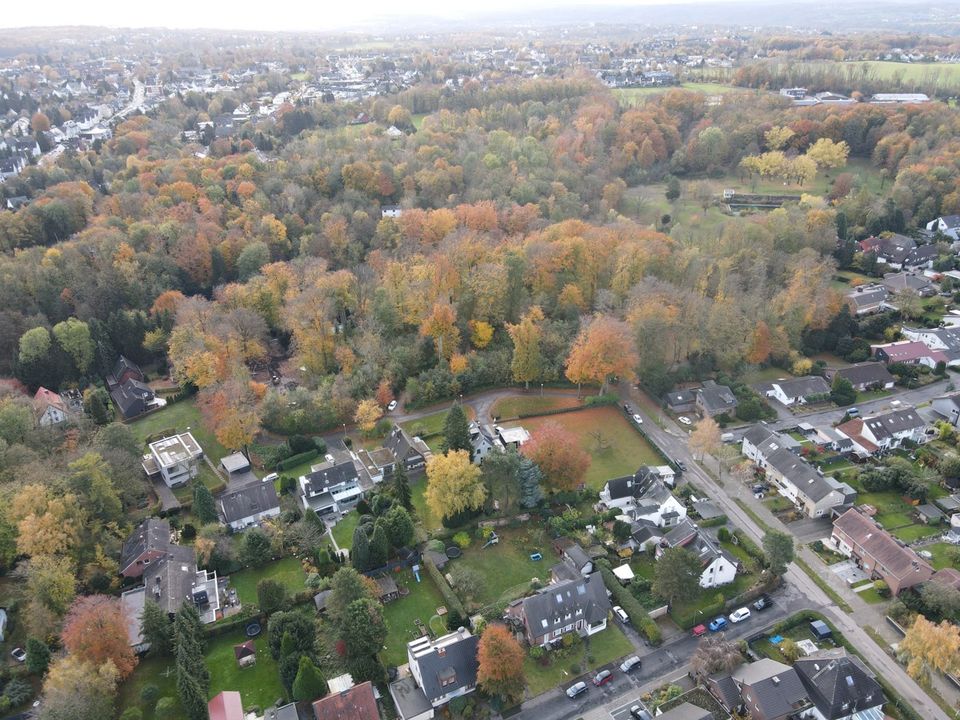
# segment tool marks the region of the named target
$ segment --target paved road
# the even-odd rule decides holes
[[[906,673],[902,667],[867,635],[855,620],[838,608],[822,590],[795,564],[790,564],[784,579],[808,598],[811,607],[817,607],[860,652],[877,673],[884,676],[911,706],[927,720],[947,720],[947,716]],[[644,427],[650,437],[670,456],[685,463],[687,467],[684,477],[705,490],[731,521],[759,543],[764,532],[733,499],[743,493],[742,485],[732,482],[721,488],[696,462],[687,445],[687,434],[669,420],[665,420],[665,428],[660,427],[641,411],[641,415],[645,418]],[[919,402],[918,397],[931,397],[942,391],[944,383],[935,383],[939,388],[929,386],[909,393],[910,399],[900,396],[903,402]],[[620,392],[623,399],[637,405],[638,391],[621,386]],[[868,403],[863,406],[869,408],[875,403]],[[879,402],[890,402],[888,397]]]

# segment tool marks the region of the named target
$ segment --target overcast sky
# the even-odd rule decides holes
[[[417,0],[271,0],[264,2],[209,0],[164,0],[160,2],[145,2],[141,0],[49,0],[38,5],[22,0],[9,0],[0,14],[0,28],[44,25],[90,25],[122,27],[221,28],[228,29],[325,31],[361,25],[386,17],[406,16],[458,20],[473,17],[478,13],[545,9],[570,6],[589,7],[595,0]],[[604,6],[621,5],[673,4],[684,0],[600,0]],[[698,0],[711,4],[717,0]]]

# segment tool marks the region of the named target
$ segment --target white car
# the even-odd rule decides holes
[[[736,610],[729,615],[728,618],[731,623],[738,623],[747,619],[752,615],[749,609],[745,607],[743,607]]]
[[[388,404],[387,408],[388,412],[390,412],[396,409],[397,405],[397,400],[393,400]]]
[[[619,606],[614,606],[612,609],[617,618],[623,623],[629,623],[629,617],[625,611]]]
[[[643,421],[640,415],[638,414],[633,414],[632,418],[634,422],[638,424],[639,425],[643,423]]]
[[[641,659],[635,655],[625,659],[620,665],[621,672],[628,673],[638,668],[642,665]]]
[[[262,482],[273,482],[277,480],[279,476],[278,472],[273,472],[263,477]]]
[[[682,424],[689,426],[693,424],[690,418],[685,416],[680,416],[679,418],[678,416],[678,421]]]
[[[21,663],[25,662],[27,655],[25,651],[22,648],[19,647],[12,649],[11,654],[16,661]]]

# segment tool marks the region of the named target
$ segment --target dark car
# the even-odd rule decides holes
[[[755,610],[762,611],[770,608],[773,604],[773,600],[769,594],[764,593],[753,603],[753,607]]]
[[[676,464],[680,471],[682,471],[682,472],[687,470],[685,463],[681,461],[676,461]]]
[[[610,670],[605,669],[601,671],[594,677],[593,682],[595,686],[599,687],[604,685],[611,681],[612,681],[613,675]]]
[[[624,403],[623,407],[624,411],[628,414],[632,414],[632,410],[628,403]]]

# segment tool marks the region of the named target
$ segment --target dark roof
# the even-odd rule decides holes
[[[794,667],[814,703],[822,715],[828,720],[845,717],[864,710],[882,705],[886,700],[879,684],[858,658],[847,654],[845,650],[822,651],[797,660]]]
[[[759,709],[759,716],[765,718],[779,718],[795,713],[801,708],[810,704],[808,693],[799,676],[792,667],[770,659],[762,659],[740,667],[733,674],[733,678],[741,688],[748,687],[753,700]],[[755,712],[751,707],[751,713]]]
[[[657,716],[657,720],[712,720],[713,716],[712,712],[688,702],[684,702],[669,710],[668,710]]]
[[[265,711],[264,720],[299,720],[299,714],[297,708],[296,703],[290,703],[276,708],[270,708]]]
[[[459,688],[472,687],[476,685],[478,664],[477,657],[479,638],[473,635],[446,640],[449,636],[438,639],[435,643],[443,646],[443,655],[435,650],[415,656],[415,661],[419,664],[423,692],[431,703]],[[455,679],[455,686],[441,686],[441,678],[448,678],[452,675]]]
[[[151,551],[165,551],[170,545],[171,528],[168,520],[156,518],[147,518],[134,530],[124,543],[120,557],[120,568],[121,572],[132,564],[145,553]]]
[[[114,378],[118,379],[125,373],[123,372],[132,371],[137,377],[143,377],[142,372],[137,364],[127,358],[123,355],[120,355],[115,363],[112,374]]]
[[[431,710],[432,706],[421,689],[417,685],[414,677],[404,677],[390,684],[390,692],[395,702],[399,713],[402,718],[414,717]]]
[[[399,592],[399,589],[395,580],[389,574],[375,578],[375,581],[379,587],[380,597],[385,597]]]
[[[818,376],[806,376],[783,380],[777,380],[773,384],[779,386],[787,397],[809,397],[809,396],[826,394],[830,392],[830,387],[822,377]]]
[[[332,591],[328,589],[320,592],[314,596],[314,602],[318,612],[323,612],[326,610],[328,601]]]
[[[912,407],[891,411],[883,414],[862,419],[864,423],[874,436],[879,440],[892,436],[896,433],[910,431],[925,427],[926,423]]]
[[[672,390],[664,396],[664,400],[669,407],[673,407],[694,404],[696,397],[694,391],[688,390]]]
[[[575,611],[582,610],[582,617],[591,625],[598,623],[607,617],[611,607],[601,576],[597,573],[585,578],[571,580],[550,585],[541,589],[537,594],[522,599],[523,613],[532,636],[541,636],[569,624],[569,620],[564,618],[568,614],[578,617]]]
[[[279,507],[279,500],[273,482],[255,482],[220,496],[219,501],[222,517],[225,523],[230,523]]]
[[[335,463],[325,463],[316,470],[305,475],[306,481],[306,491],[310,494],[318,494],[329,488],[345,483],[355,483],[359,477],[356,467],[350,459]]]
[[[192,598],[192,592],[197,576],[196,556],[193,548],[169,545],[165,555],[144,569],[143,578],[144,586],[148,597],[156,601],[164,611],[172,615],[188,600]]]
[[[423,453],[418,450],[414,445],[412,440],[400,426],[395,426],[385,441],[384,446],[389,449],[397,460],[414,460],[418,461],[424,459]]]
[[[331,694],[313,703],[313,708],[316,720],[379,720],[377,705],[373,692],[373,687],[370,681],[366,681],[347,690],[336,694]]]
[[[254,641],[252,639],[236,645],[233,647],[235,658],[237,661],[250,656],[255,656],[256,652]]]
[[[888,299],[890,295],[889,290],[884,286],[878,285],[876,286],[862,286],[855,289],[851,292],[847,294],[847,298],[852,301],[858,309],[880,304]]]
[[[711,676],[707,681],[707,685],[711,692],[728,712],[733,712],[741,703],[740,691],[736,683],[731,676],[727,675],[721,676]]]
[[[134,379],[130,378],[112,390],[110,394],[112,399],[117,406],[124,418],[132,417],[143,413],[146,408],[146,402],[154,398],[154,391],[146,385]]]
[[[706,380],[698,391],[698,395],[701,405],[709,411],[718,413],[736,408],[737,404],[737,399],[729,387],[724,385],[718,385],[714,380]]]
[[[565,548],[563,552],[572,563],[576,566],[578,570],[588,564],[593,563],[590,557],[578,543],[572,543],[571,545]]]
[[[854,386],[863,385],[868,385],[876,383],[885,385],[894,382],[894,378],[889,372],[883,363],[875,362],[863,362],[844,368],[838,369],[837,373],[851,382]]]

